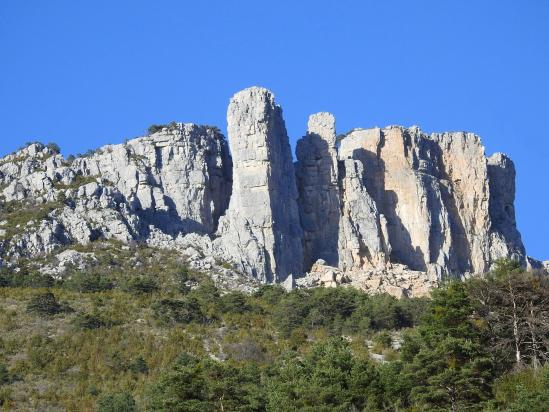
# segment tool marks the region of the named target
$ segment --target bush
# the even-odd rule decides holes
[[[40,288],[47,288],[55,286],[57,282],[52,276],[35,273],[28,273],[24,271],[17,273],[11,272],[6,269],[2,269],[0,272],[0,287],[17,287]]]
[[[165,371],[151,389],[149,399],[148,411],[187,411],[191,412],[208,411],[260,411],[265,410],[263,388],[260,384],[260,374],[258,369],[252,366],[245,368],[239,368],[228,363],[219,362],[206,358],[195,358],[184,353],[171,368]]]
[[[374,345],[373,350],[375,353],[382,353],[384,349],[390,349],[391,347],[391,343],[393,343],[393,340],[388,332],[384,330],[384,331],[376,333],[373,340],[374,341]]]
[[[119,393],[111,394],[107,394],[103,396],[98,400],[97,404],[97,408],[98,412],[133,412],[137,411],[136,403],[131,394],[127,392],[121,392]]]
[[[270,305],[274,305],[278,304],[283,297],[287,294],[286,290],[282,286],[274,284],[276,285],[263,285],[255,292],[253,296],[262,300]]]
[[[387,331],[383,331],[381,332],[376,334],[373,339],[374,344],[378,347],[382,349],[384,349],[391,348],[392,340],[391,336]]]
[[[402,320],[401,309],[399,305],[399,301],[395,298],[386,294],[376,295],[369,298],[367,305],[372,323],[371,325],[373,329],[377,330],[388,329],[395,329],[404,326]]]
[[[10,376],[7,368],[5,364],[1,363],[0,364],[0,386],[6,384],[8,384],[10,381]]]
[[[135,294],[146,294],[156,292],[159,288],[157,282],[153,279],[147,276],[138,276],[140,277],[135,277],[131,279],[127,282],[126,289],[129,292]]]
[[[148,366],[145,360],[140,356],[134,360],[130,363],[128,369],[134,373],[137,374],[147,374],[149,370]]]
[[[0,287],[10,287],[12,282],[11,275],[5,270],[0,269]]]
[[[163,128],[167,127],[167,125],[157,124],[152,124],[152,125],[148,127],[147,131],[149,135],[162,131]]]
[[[107,278],[97,273],[86,273],[78,272],[71,276],[71,278],[66,282],[66,286],[70,289],[85,293],[105,291],[114,288],[113,283]]]
[[[494,387],[495,403],[499,408],[496,410],[503,410],[515,412],[539,412],[546,411],[549,404],[549,364],[537,369],[524,369],[505,375],[497,381]]]
[[[59,303],[56,298],[54,294],[50,292],[46,292],[38,294],[31,298],[27,306],[27,311],[42,316],[52,316],[59,313],[63,312],[63,307]]]
[[[113,325],[113,322],[105,319],[98,313],[95,312],[90,314],[88,313],[79,313],[74,320],[74,324],[77,328],[84,329],[97,329],[103,327],[109,327]]]
[[[191,288],[189,287],[188,282],[194,280],[195,280],[193,276],[189,270],[185,267],[183,267],[176,275],[176,280],[178,284],[178,291],[185,294],[189,292]]]
[[[61,150],[58,144],[51,142],[46,144],[46,147],[54,152],[54,153],[58,154],[62,151]]]
[[[166,299],[161,300],[153,305],[154,315],[160,321],[165,324],[176,324],[174,323],[187,324],[192,322],[201,323],[205,323],[208,319],[202,311],[200,304],[196,299],[188,298],[184,300]]]
[[[247,303],[247,296],[241,292],[235,291],[226,294],[221,297],[219,305],[221,313],[244,313],[251,310],[251,306]]]

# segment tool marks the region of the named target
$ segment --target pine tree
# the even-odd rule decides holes
[[[404,376],[415,385],[411,390],[410,397],[413,404],[424,410],[447,410],[456,411],[473,409],[490,396],[490,384],[493,378],[491,359],[483,344],[481,334],[473,318],[473,308],[463,284],[455,282],[434,292],[428,314],[418,329],[415,337],[405,342],[403,350],[410,362],[404,370]]]

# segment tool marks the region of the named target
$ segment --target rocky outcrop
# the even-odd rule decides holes
[[[53,150],[41,144],[33,144],[0,160],[0,195],[6,205],[16,202],[29,217],[24,226],[15,227],[0,236],[0,256],[8,261],[22,257],[49,253],[57,247],[72,243],[84,244],[99,239],[114,239],[125,242],[146,241],[159,231],[174,238],[189,233],[211,234],[216,231],[219,218],[228,206],[231,190],[231,162],[227,142],[216,128],[191,124],[172,124],[159,132],[118,145],[108,145],[88,155],[69,162]],[[0,214],[9,216],[6,226],[20,219],[13,213],[9,214],[0,210]],[[41,216],[41,222],[34,222],[32,217],[37,214]]]
[[[326,287],[351,286],[362,290],[370,294],[375,294],[386,293],[397,298],[412,297],[420,297],[427,296],[430,292],[438,283],[436,279],[430,279],[423,271],[412,271],[407,266],[399,264],[389,264],[382,268],[351,271],[345,271],[337,267],[327,265],[325,261],[320,259],[315,262],[306,276],[296,280],[297,286],[306,288],[322,286]]]
[[[297,203],[298,195],[290,147],[281,109],[274,101],[274,96],[266,89],[254,87],[242,91],[233,96],[229,105],[227,116],[229,140],[233,163],[233,188],[229,206],[226,215],[220,219],[216,248],[221,251],[222,255],[238,264],[240,268],[265,282],[283,281],[290,275],[302,274],[303,268],[302,233],[299,219]]]
[[[490,161],[485,158],[483,147],[477,135],[462,133],[449,133],[426,135],[417,128],[388,127],[384,129],[354,130],[340,141],[339,159],[357,159],[364,165],[364,185],[374,201],[379,214],[387,223],[386,251],[390,251],[390,261],[406,265],[412,270],[429,272],[439,278],[446,276],[458,276],[468,273],[482,273],[488,270],[493,261],[500,257],[513,257],[525,262],[524,249],[514,223],[511,218],[496,225],[492,215],[502,201],[513,204],[515,190],[506,190],[507,199],[503,199],[498,191],[504,181],[508,183],[511,172],[489,174]],[[506,239],[507,251],[497,244],[500,238]]]
[[[104,146],[95,156],[75,159],[72,167],[76,172],[84,176],[100,176],[105,180],[112,183],[128,201],[135,212],[148,223],[174,234],[182,232],[213,233],[216,229],[219,218],[227,208],[231,192],[231,162],[227,144],[222,134],[216,128],[179,123],[149,136],[128,141],[124,144]]]
[[[459,278],[487,272],[498,258],[507,257],[519,260],[525,267],[542,271],[545,264],[527,257],[514,219],[515,169],[511,160],[500,152],[486,158],[479,136],[464,132],[426,134],[417,127],[390,126],[385,128],[357,129],[337,137],[334,116],[325,112],[310,116],[306,135],[297,142],[295,166],[281,110],[270,91],[254,86],[232,96],[227,113],[229,142],[215,127],[173,123],[149,135],[99,149],[68,162],[53,145],[32,144],[0,160],[0,264],[16,264],[19,258],[50,254],[56,249],[72,243],[86,244],[101,239],[114,239],[124,242],[140,241],[155,247],[187,251],[197,269],[230,266],[230,273],[218,270],[216,276],[232,276],[239,272],[262,282],[282,282],[286,285],[311,286],[352,285],[374,293],[384,292],[397,296],[421,296],[445,277]]]
[[[305,267],[310,267],[316,260],[321,259],[329,264],[345,270],[380,267],[386,263],[387,253],[390,248],[383,233],[386,228],[385,218],[379,214],[375,203],[364,185],[364,165],[359,159],[348,158],[338,161],[338,155],[334,116],[328,113],[319,113],[310,116],[307,134],[297,142],[296,150],[297,162],[297,177],[300,194],[299,202],[301,219],[304,231]]]

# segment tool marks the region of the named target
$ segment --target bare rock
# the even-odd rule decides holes
[[[317,259],[323,259],[330,265],[338,265],[338,238],[340,215],[340,197],[338,183],[338,172],[335,125],[335,117],[329,113],[317,113],[309,117],[307,134],[297,142],[296,149],[297,162],[296,167],[296,175],[299,193],[299,208],[304,237],[304,263],[307,270]]]
[[[220,219],[216,246],[226,258],[236,263],[241,269],[264,282],[281,282],[290,274],[301,274],[303,265],[302,232],[298,212],[297,201],[298,195],[289,142],[282,116],[282,109],[275,104],[274,97],[267,89],[253,87],[239,92],[231,99],[227,115],[229,140],[233,161],[233,187],[229,207],[225,216]]]

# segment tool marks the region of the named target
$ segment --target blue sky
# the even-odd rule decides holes
[[[29,140],[56,141],[66,154],[76,153],[108,143],[116,143],[142,134],[148,125],[172,120],[217,125],[224,131],[226,107],[230,96],[241,89],[256,84],[272,89],[283,109],[292,144],[304,133],[308,115],[320,110],[335,113],[339,133],[357,127],[418,124],[424,131],[466,130],[480,134],[489,154],[501,150],[513,158],[517,167],[517,218],[529,255],[549,260],[549,194],[547,179],[549,100],[549,1],[462,0],[404,1],[176,1],[75,1],[1,0],[0,13],[0,155],[10,152]]]

